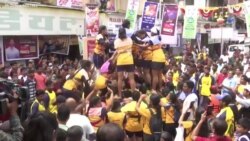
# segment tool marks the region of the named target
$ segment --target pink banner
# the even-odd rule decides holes
[[[86,25],[86,33],[87,31],[86,35],[89,36],[96,36],[98,34],[99,24],[99,12],[98,5],[96,4],[86,4],[85,10],[86,16],[85,15]]]
[[[88,58],[92,58],[94,52],[95,44],[96,41],[95,38],[88,38],[87,41],[87,52]]]

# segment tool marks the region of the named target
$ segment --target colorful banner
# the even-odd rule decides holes
[[[3,66],[4,64],[3,50],[3,38],[4,37],[0,36],[0,66]]]
[[[57,6],[62,7],[71,8],[75,8],[82,9],[84,4],[83,1],[84,0],[57,0]]]
[[[164,35],[174,36],[176,31],[176,29],[175,31],[177,23],[178,15],[178,6],[176,5],[165,5],[164,7],[164,11],[163,15],[161,34]]]
[[[197,7],[193,6],[186,6],[185,14],[184,19],[183,34],[183,38],[190,39],[195,39],[197,31],[197,23],[198,15],[198,11]]]
[[[5,56],[7,61],[21,60],[28,59],[33,59],[38,58],[38,51],[37,36],[5,36],[3,39],[3,43],[5,51]]]
[[[145,2],[143,14],[142,18],[141,29],[146,30],[144,31],[150,32],[150,29],[154,27],[157,16],[158,7],[158,3],[154,2]]]
[[[94,51],[96,40],[95,38],[88,38],[87,41],[87,53],[88,59],[92,60],[94,52]]]
[[[39,53],[40,55],[44,55],[52,53],[59,54],[68,55],[69,51],[70,36],[39,36]]]
[[[163,16],[162,19],[161,33],[162,39],[162,43],[167,44],[173,45],[177,45],[178,44],[177,33],[177,28],[178,10],[178,6],[176,5],[164,5],[164,8],[162,16]]]
[[[130,27],[131,29],[135,29],[136,26],[135,25],[137,20],[137,16],[139,7],[139,0],[128,0],[128,4],[126,14],[125,19],[128,19],[130,22]]]
[[[99,12],[98,5],[96,4],[86,4],[85,10],[86,16],[85,15],[86,23],[86,35],[89,36],[96,36],[98,34],[99,24]]]
[[[85,38],[84,40],[85,37],[81,35],[78,36],[79,52],[81,56],[82,55],[84,54],[84,49],[83,51],[84,47],[84,42]]]
[[[245,15],[246,23],[247,33],[247,37],[250,37],[250,1],[246,1],[244,2],[245,8]]]

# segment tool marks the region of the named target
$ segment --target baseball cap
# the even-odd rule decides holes
[[[106,61],[101,67],[100,69],[100,73],[108,73],[109,71],[110,61]]]

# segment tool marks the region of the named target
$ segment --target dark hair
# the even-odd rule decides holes
[[[83,135],[83,131],[82,127],[78,126],[73,126],[69,128],[67,132],[67,141],[81,141]]]
[[[98,34],[100,34],[105,30],[107,30],[107,27],[105,25],[101,25],[99,28]]]
[[[134,101],[138,101],[140,97],[140,92],[138,91],[134,91],[132,97]]]
[[[148,89],[146,86],[147,85],[141,85],[139,89],[139,90],[142,94],[146,94]]]
[[[187,86],[188,88],[192,90],[194,87],[194,82],[193,82],[189,80],[185,82],[184,82]]]
[[[67,136],[67,132],[64,130],[60,128],[58,128],[56,132],[56,141],[66,141]]]
[[[37,90],[36,92],[36,96],[44,95],[45,93],[45,91],[43,90]]]
[[[112,123],[107,123],[109,124],[106,124],[101,127],[97,130],[96,137],[96,141],[111,141],[112,138],[112,141],[124,141],[125,137],[125,134],[123,130],[116,124]]]
[[[167,87],[165,87],[162,91],[161,93],[163,97],[169,96],[167,95],[172,91]]]
[[[132,96],[132,92],[129,90],[124,90],[122,91],[122,95],[124,98],[128,98]]]
[[[249,78],[245,75],[242,75],[243,80],[247,82],[249,82]]]
[[[46,87],[48,87],[52,85],[53,83],[53,81],[49,79],[46,83]]]
[[[161,99],[160,95],[156,94],[152,94],[150,97],[150,101],[152,105],[151,104],[152,108],[154,108],[156,111],[156,113],[158,117],[161,117],[161,112],[160,99]]]
[[[122,27],[125,28],[130,28],[130,21],[126,19],[125,19],[122,24]]]
[[[23,141],[52,141],[53,139],[53,132],[58,128],[58,124],[55,115],[52,114],[47,112],[42,112],[32,115],[31,116],[26,122],[24,125],[24,132]]]
[[[122,40],[126,39],[127,37],[125,28],[120,28],[119,30],[118,37]]]
[[[89,101],[89,106],[86,114],[88,117],[89,110],[98,104],[101,100],[101,98],[97,96],[92,96],[94,97],[91,97]]]
[[[111,111],[116,112],[120,111],[121,105],[120,100],[118,99],[114,99]]]
[[[215,134],[220,136],[224,136],[224,135],[226,131],[228,126],[226,122],[224,120],[216,119],[213,121],[213,126]]]
[[[174,104],[176,104],[178,102],[178,98],[177,95],[172,92],[170,92],[169,95],[169,101]]]
[[[173,136],[169,133],[164,131],[163,133],[162,131],[161,138],[162,139],[164,140],[162,141],[173,141]]]
[[[250,130],[250,119],[248,118],[241,118],[240,120],[239,118],[238,124],[244,128],[244,129],[249,130]]]
[[[67,121],[69,119],[70,113],[70,108],[65,104],[63,104],[59,106],[58,109],[57,119],[60,121]]]
[[[231,96],[229,95],[227,95],[222,98],[222,102],[226,103],[225,104],[225,105],[229,105],[232,101],[233,100]]]
[[[92,63],[92,62],[88,60],[81,60],[80,62],[80,66],[85,69],[86,69],[87,72],[89,68],[90,70]]]

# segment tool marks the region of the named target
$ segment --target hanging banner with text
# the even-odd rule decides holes
[[[4,37],[0,36],[0,66],[3,66],[4,64],[3,50],[3,38]]]
[[[28,59],[34,59],[38,58],[38,51],[37,36],[6,36],[3,38],[3,42],[5,51],[5,56],[7,61],[21,60]]]
[[[250,1],[246,1],[244,2],[245,8],[245,13],[246,23],[247,33],[247,37],[250,37]]]
[[[198,15],[198,11],[197,7],[193,6],[186,6],[185,14],[184,19],[183,34],[183,38],[188,39],[195,39],[197,31],[197,23]]]
[[[82,9],[84,4],[83,0],[57,0],[57,6],[59,7],[74,8],[78,9]]]
[[[96,36],[98,34],[99,24],[100,20],[99,22],[99,9],[97,4],[86,4],[85,10],[86,16],[85,15],[86,27],[86,35],[89,36]]]
[[[94,50],[96,43],[96,39],[94,38],[87,38],[86,49],[87,47],[87,55],[88,59],[92,60],[94,52]]]
[[[150,29],[154,27],[157,16],[158,7],[158,3],[154,2],[145,2],[143,14],[142,18],[141,29],[146,30],[144,31],[150,32]]]
[[[130,22],[130,28],[133,29],[135,28],[136,20],[137,22],[137,17],[139,6],[139,0],[128,0],[128,4],[126,14],[125,19],[128,19]]]
[[[169,44],[176,45],[177,43],[177,27],[178,11],[178,6],[176,5],[164,5],[164,8],[162,20],[161,34],[163,39],[162,42],[165,44]]]

